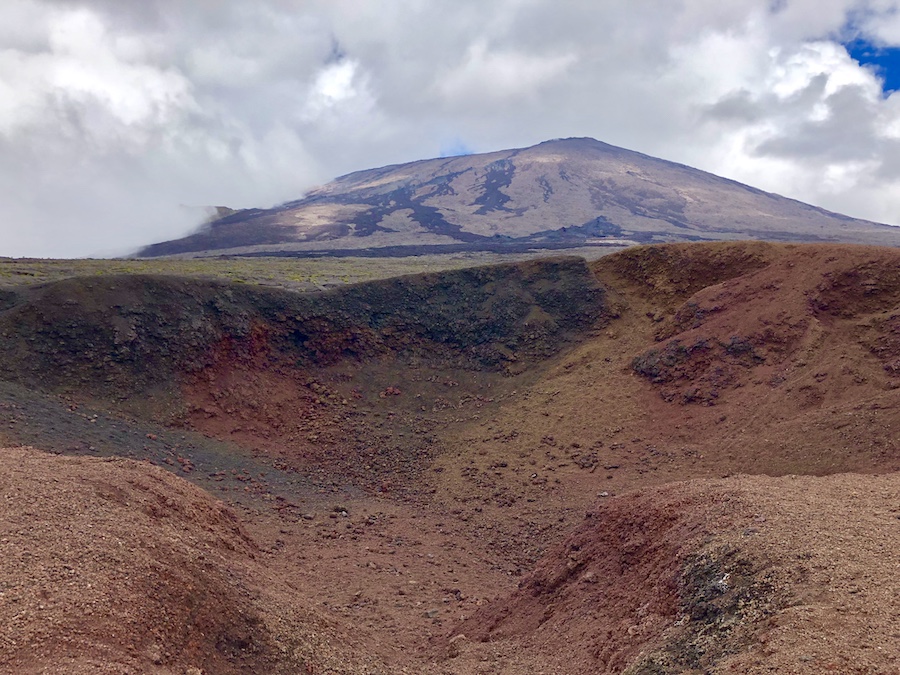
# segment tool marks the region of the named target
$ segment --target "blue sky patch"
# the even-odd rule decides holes
[[[886,94],[900,89],[900,48],[894,47],[880,47],[861,39],[857,39],[843,44],[850,55],[862,65],[871,67],[883,81],[883,89]]]

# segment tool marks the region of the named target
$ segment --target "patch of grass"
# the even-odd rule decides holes
[[[300,292],[316,291],[338,286],[423,272],[435,272],[489,264],[518,261],[554,255],[577,253],[582,251],[562,252],[536,250],[528,253],[510,254],[479,252],[416,256],[397,258],[332,257],[312,258],[259,257],[123,259],[24,259],[0,258],[0,288],[51,282],[73,277],[130,274],[171,275],[224,280],[242,283],[278,287]],[[592,257],[599,254],[595,249],[584,254]]]

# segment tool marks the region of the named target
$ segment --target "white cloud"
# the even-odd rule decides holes
[[[329,115],[355,101],[362,100],[363,109],[370,109],[373,104],[365,86],[356,81],[359,65],[355,60],[343,60],[324,66],[316,77],[307,94],[306,101],[301,117],[305,121],[311,122]]]
[[[502,99],[540,96],[542,86],[560,76],[578,59],[572,54],[541,56],[506,50],[490,50],[485,42],[480,41],[469,46],[462,63],[438,80],[437,88],[443,98],[452,101],[461,99],[466,100],[474,96],[490,99]]]
[[[894,0],[870,0],[859,9],[855,17],[855,23],[861,33],[884,46],[900,46],[900,4]]]
[[[702,146],[683,155],[690,164],[773,191],[860,217],[899,223],[895,206],[900,200],[900,182],[886,174],[885,167],[895,152],[900,100],[885,99],[875,73],[855,62],[841,45],[829,40],[776,42],[772,28],[752,21],[741,31],[706,36],[698,45],[682,45],[677,51],[672,77],[679,82],[701,79],[702,83],[691,92],[698,114],[694,137],[706,139]],[[714,77],[705,76],[697,62],[714,58],[724,66]],[[873,179],[882,192],[874,198]]]
[[[625,0],[552,2],[548,0],[458,0],[452,8],[423,0],[284,0],[236,1],[5,0],[0,5],[0,229],[3,255],[82,255],[100,251],[121,251],[184,233],[193,222],[180,205],[264,206],[299,197],[307,187],[348,171],[437,155],[451,145],[477,152],[532,144],[553,137],[584,135],[695,166],[856,216],[900,222],[900,95],[884,96],[874,72],[853,61],[837,41],[857,33],[886,44],[900,45],[900,13],[895,0]]]

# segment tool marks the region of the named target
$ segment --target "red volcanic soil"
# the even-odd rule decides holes
[[[92,659],[111,672],[291,672],[531,673],[900,672],[898,556],[900,549],[900,252],[891,248],[741,243],[636,247],[583,266],[567,261],[445,278],[437,275],[300,300],[239,290],[217,304],[215,287],[159,286],[151,314],[119,301],[123,320],[108,318],[106,299],[67,333],[57,326],[68,301],[93,297],[84,290],[33,291],[54,299],[54,321],[41,323],[39,304],[12,304],[27,339],[0,348],[0,409],[6,416],[0,439],[68,453],[127,454],[167,467],[215,496],[146,463],[49,456],[26,450],[5,450],[4,510],[0,591],[17,601],[2,605],[9,672],[85,672]],[[96,344],[119,344],[104,380],[73,350],[59,356],[44,345],[67,344],[81,334]],[[181,294],[202,319],[183,312],[164,325],[168,293]],[[122,341],[123,329],[152,320],[161,326]],[[59,390],[61,372],[77,379],[79,391]],[[130,352],[145,354],[159,368],[136,367]],[[67,565],[93,585],[66,584]],[[59,371],[45,380],[34,364],[54,362]],[[90,622],[81,616],[99,588]],[[416,326],[416,307],[429,308]]]
[[[54,456],[27,448],[3,449],[3,514],[0,520],[0,578],[2,633],[0,668],[5,673],[251,673],[342,672],[343,668],[365,673],[365,658],[354,659],[352,640],[345,639],[340,653],[328,648],[324,638],[340,634],[333,621],[309,611],[293,595],[289,584],[266,568],[266,553],[249,535],[231,509],[202,490],[160,468],[130,460]]]
[[[896,544],[900,528],[900,479],[896,474],[874,477],[844,474],[822,478],[792,476],[777,478],[743,476],[726,479],[682,482],[603,499],[574,532],[549,552],[509,597],[483,608],[455,627],[445,644],[449,655],[455,656],[475,642],[497,639],[543,655],[554,673],[784,672],[803,673],[842,672],[893,673],[898,667],[896,615],[900,608],[895,577],[900,558]]]

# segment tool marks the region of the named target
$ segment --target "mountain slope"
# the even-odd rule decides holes
[[[900,229],[843,216],[681,165],[584,138],[552,140],[529,148],[458,157],[426,160],[348,174],[310,192],[303,198],[268,210],[252,209],[230,213],[186,238],[145,247],[139,255],[150,256],[208,252],[242,254],[273,252],[407,248],[407,252],[448,249],[513,249],[517,246],[557,248],[587,244],[749,239],[845,242],[900,246]]]

